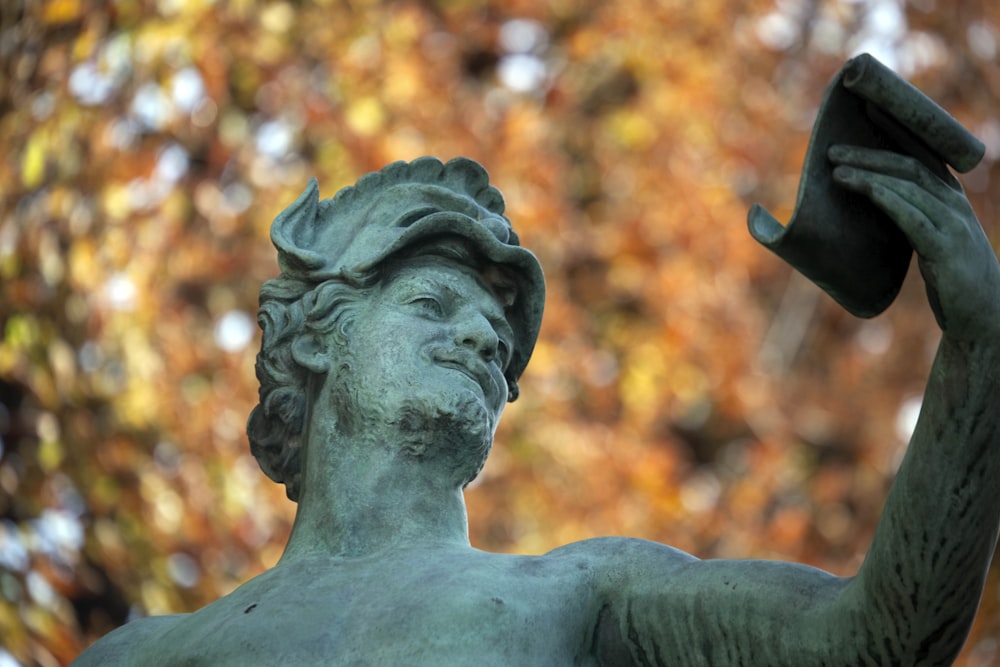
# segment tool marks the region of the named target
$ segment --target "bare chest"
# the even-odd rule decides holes
[[[310,577],[278,577],[249,584],[185,620],[186,631],[170,633],[183,638],[183,645],[173,642],[161,647],[160,656],[177,649],[186,654],[177,664],[253,664],[350,665],[509,665],[513,664],[552,665],[586,664],[595,615],[589,610],[587,585],[579,570],[540,566],[538,560],[513,558],[496,561],[428,561],[401,567],[374,567],[316,574]]]

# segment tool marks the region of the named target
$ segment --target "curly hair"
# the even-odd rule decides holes
[[[336,348],[345,349],[349,326],[357,309],[366,298],[377,280],[379,272],[374,271],[351,284],[343,280],[328,280],[319,284],[311,284],[284,276],[269,280],[261,287],[258,323],[262,331],[261,349],[257,356],[255,368],[259,384],[259,403],[250,413],[247,430],[251,450],[265,474],[274,481],[285,484],[288,498],[297,502],[301,490],[302,448],[308,410],[308,389],[311,372],[296,362],[292,354],[292,343],[298,337],[309,333],[332,338]]]

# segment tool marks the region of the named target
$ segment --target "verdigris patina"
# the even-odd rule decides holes
[[[973,620],[1000,523],[1000,414],[995,405],[1000,366],[1000,265],[958,184],[940,179],[917,159],[879,149],[833,146],[829,153],[836,185],[865,197],[893,220],[916,252],[944,331],[920,418],[867,557],[856,576],[843,578],[798,564],[744,560],[703,561],[667,546],[624,537],[586,540],[534,557],[486,553],[470,547],[462,489],[483,466],[505,403],[513,399],[538,333],[545,287],[538,263],[519,243],[483,170],[471,160],[398,162],[321,202],[315,182],[273,225],[282,274],[261,288],[260,400],[247,426],[252,448],[268,476],[285,484],[298,509],[289,544],[275,567],[196,613],[139,619],[104,637],[79,658],[77,665],[789,665],[943,665],[953,661]]]

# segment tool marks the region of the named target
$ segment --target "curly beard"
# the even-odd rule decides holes
[[[448,391],[429,396],[407,396],[396,407],[360,394],[355,389],[358,385],[354,370],[349,363],[343,363],[336,374],[328,408],[335,417],[331,439],[359,438],[372,447],[392,447],[395,454],[406,457],[414,465],[432,464],[438,466],[450,481],[465,487],[480,473],[491,449],[498,418],[474,392]]]
[[[398,429],[403,441],[401,454],[416,460],[443,464],[452,477],[464,487],[476,477],[484,465],[491,448],[496,425],[495,418],[479,400],[470,394],[469,396],[440,396],[435,400],[417,397],[407,399],[394,417],[388,421]]]

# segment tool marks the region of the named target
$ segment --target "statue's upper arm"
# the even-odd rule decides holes
[[[589,546],[596,571],[594,581],[601,591],[594,646],[596,654],[616,657],[606,664],[643,664],[644,660],[654,664],[807,664],[817,656],[834,659],[856,655],[863,645],[863,628],[855,627],[858,614],[848,613],[843,592],[850,581],[800,564],[744,560],[700,560],[667,546],[639,540],[591,541]]]

